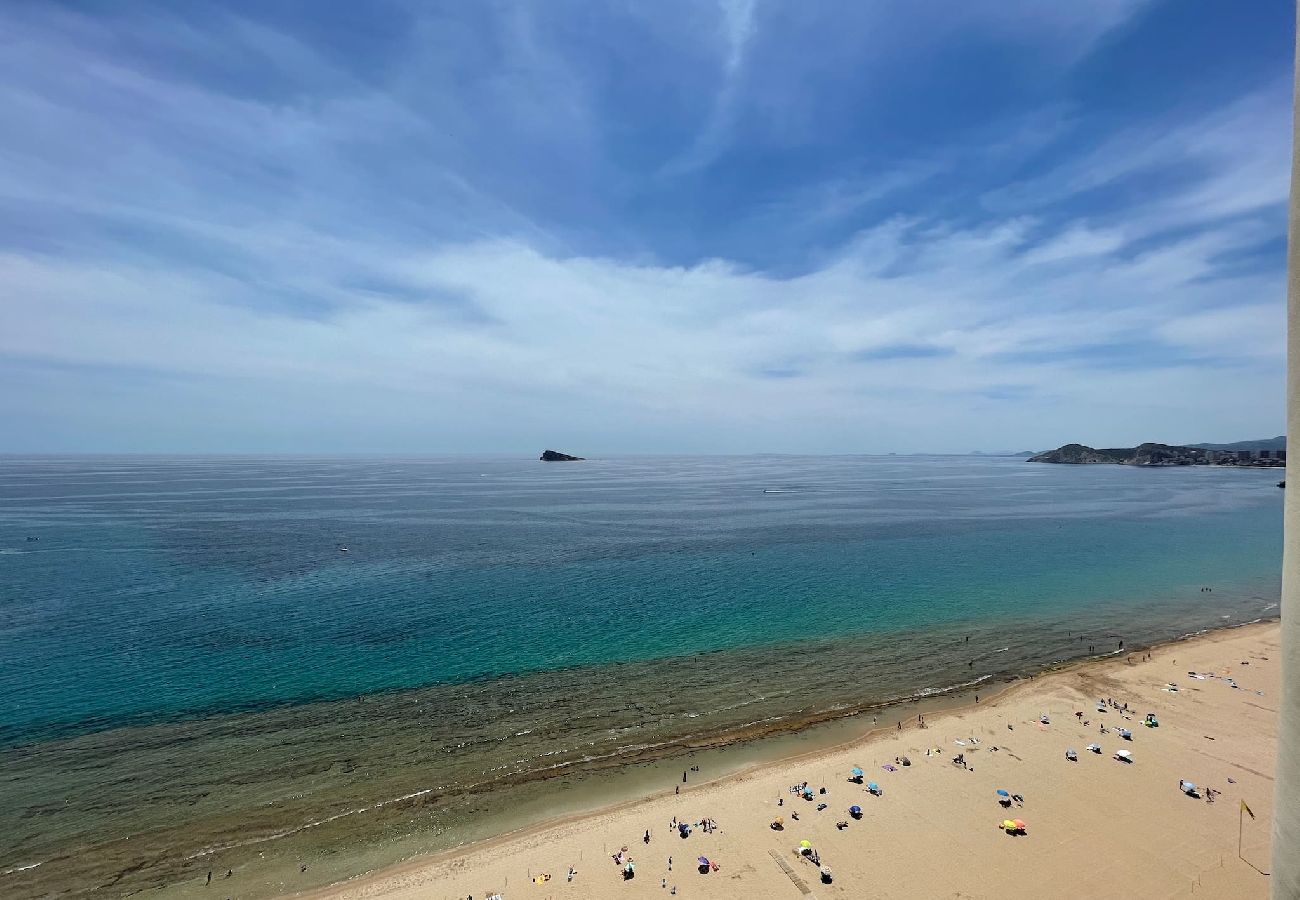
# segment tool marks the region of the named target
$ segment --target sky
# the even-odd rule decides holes
[[[1264,438],[1284,431],[1285,240],[1294,8],[1287,0],[965,0],[606,0],[383,2],[4,3],[0,12],[0,452],[317,453],[832,453],[1016,451],[1076,442],[1100,446]]]

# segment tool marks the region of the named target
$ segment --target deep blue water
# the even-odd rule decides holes
[[[0,461],[0,697],[0,744],[111,726],[558,668],[971,623],[1141,617],[1145,608],[1198,625],[1205,584],[1246,613],[1275,593],[1281,555],[1282,496],[1275,471],[1050,466],[1009,459],[934,457],[643,457],[556,464],[502,457],[394,459],[7,458]]]

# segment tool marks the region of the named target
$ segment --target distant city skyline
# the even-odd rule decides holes
[[[607,4],[553,3],[10,4],[1,9],[4,140],[0,170],[0,453],[541,453],[961,453],[1264,439],[1284,430],[1285,254],[1294,9],[1288,2],[1150,1],[841,4],[740,0]]]

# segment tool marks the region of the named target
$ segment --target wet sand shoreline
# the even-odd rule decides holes
[[[1006,680],[988,692],[980,691],[980,704],[970,702],[974,690],[941,698],[941,702],[906,702],[893,704],[887,708],[908,710],[903,736],[912,739],[918,732],[914,725],[917,713],[937,719],[933,726],[1014,704],[1027,694],[1034,694],[1065,679],[1085,679],[1138,665],[1128,661],[1148,654],[1171,659],[1184,646],[1190,652],[1231,639],[1247,640],[1277,631],[1275,619],[1215,629],[1145,647],[1129,647],[1124,653],[1061,664],[1024,677]],[[388,896],[390,886],[450,864],[483,857],[495,848],[537,841],[595,819],[615,819],[676,795],[665,789],[645,796],[584,810],[502,833],[481,841],[419,857],[324,888],[297,893],[292,896],[311,898],[367,896]],[[700,782],[688,782],[682,799],[713,791],[733,789],[738,785],[777,771],[810,764],[839,754],[866,749],[899,737],[896,727],[878,725],[838,743],[773,760],[768,760]],[[844,716],[851,721],[863,713],[855,713]]]

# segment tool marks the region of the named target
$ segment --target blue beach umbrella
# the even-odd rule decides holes
[[[879,790],[879,785],[874,781],[867,784],[867,789],[872,792]]]
[[[996,792],[997,796],[1004,798],[1009,798],[1010,796],[1009,792],[1003,789],[998,789]]]
[[[861,814],[861,806],[855,805],[849,808],[850,813],[855,814]]]
[[[851,770],[851,774],[856,777],[860,777],[863,776],[864,772],[860,767],[855,767]]]

